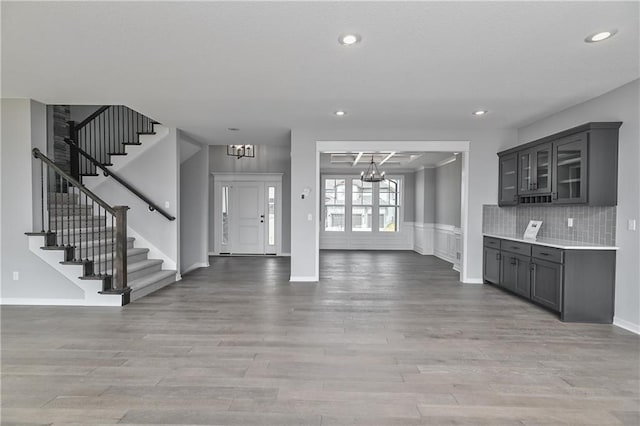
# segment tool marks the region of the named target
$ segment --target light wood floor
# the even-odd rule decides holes
[[[487,285],[461,285],[447,262],[409,252],[321,252],[321,282],[290,284],[288,258],[211,258],[211,267],[187,275],[180,282],[124,308],[2,307],[2,424],[110,424],[303,425],[592,425],[639,424],[639,337],[610,325],[563,324],[555,315]]]

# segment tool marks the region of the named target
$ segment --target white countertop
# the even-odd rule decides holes
[[[518,235],[510,234],[499,234],[483,233],[484,236],[508,240],[557,248],[561,249],[576,250],[617,250],[618,247],[579,242],[541,237],[534,241],[532,240],[527,240]]]

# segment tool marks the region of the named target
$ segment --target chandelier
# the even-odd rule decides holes
[[[255,158],[255,152],[254,145],[245,144],[243,145],[227,145],[227,155],[235,157],[238,159],[245,157],[250,158]]]
[[[385,172],[379,172],[378,168],[373,159],[373,154],[370,163],[366,171],[362,171],[360,178],[363,182],[380,182],[386,179],[385,176]]]

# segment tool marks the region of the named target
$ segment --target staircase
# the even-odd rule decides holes
[[[127,236],[127,213],[129,207],[110,204],[100,198],[82,183],[84,176],[97,176],[100,171],[107,179],[113,179],[145,202],[151,211],[155,211],[171,221],[176,219],[151,201],[113,171],[111,156],[127,156],[127,146],[140,148],[140,135],[153,135],[156,122],[134,111],[122,106],[105,106],[77,126],[70,121],[71,136],[67,141],[71,149],[71,174],[67,173],[37,149],[32,150],[34,157],[40,161],[41,181],[40,232],[27,233],[30,250],[84,291],[84,299],[72,299],[72,304],[92,306],[120,306],[125,305],[176,281],[176,270],[163,269],[163,259],[148,259],[149,248],[137,246],[135,239]]]

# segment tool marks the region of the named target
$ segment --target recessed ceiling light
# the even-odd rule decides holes
[[[347,46],[355,44],[361,41],[361,36],[357,34],[343,34],[345,35],[341,35],[338,39],[341,44]]]
[[[592,43],[602,41],[607,39],[611,37],[617,33],[617,30],[613,29],[615,30],[605,31],[599,32],[591,35],[585,38],[585,42],[590,43]]]
[[[229,127],[228,130],[231,131],[238,131],[241,129],[233,127]]]
[[[342,110],[337,110],[339,111],[335,111],[334,114],[335,115],[339,117],[345,116],[346,114],[346,112]]]
[[[478,116],[482,116],[488,113],[488,111],[486,110],[478,110],[473,112],[473,115]]]

